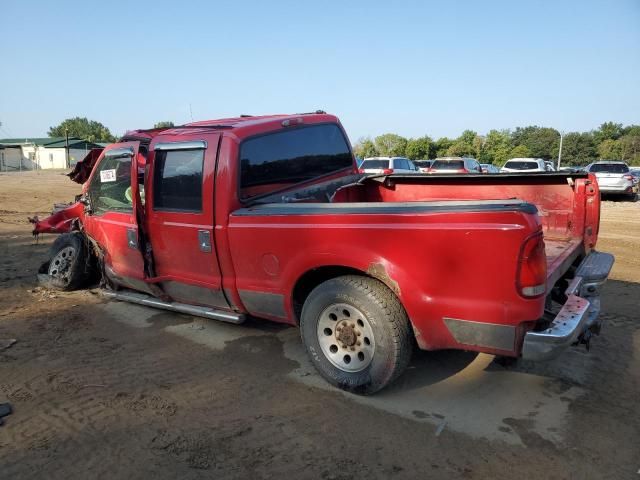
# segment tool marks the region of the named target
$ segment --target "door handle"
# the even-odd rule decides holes
[[[210,231],[206,230],[198,230],[198,236],[199,248],[202,252],[206,253],[210,253],[212,250],[211,240],[211,236]]]

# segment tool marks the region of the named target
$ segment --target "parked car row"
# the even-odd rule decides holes
[[[495,174],[503,172],[528,173],[555,171],[551,162],[534,158],[516,158],[508,160],[502,168],[489,164],[480,164],[476,159],[469,157],[440,157],[433,160],[417,160],[413,161],[405,157],[367,157],[359,163],[359,173],[374,174],[411,173],[467,174]]]
[[[441,157],[434,160],[417,160],[413,161],[405,157],[370,157],[363,160],[359,165],[359,172],[366,174],[382,174],[386,175],[395,173],[404,174],[426,173],[431,174],[487,174],[510,173],[539,173],[556,171],[552,162],[539,158],[516,158],[510,159],[500,168],[490,164],[480,164],[476,159],[469,157]],[[630,169],[626,163],[618,161],[599,161],[583,167],[561,167],[559,171],[569,173],[576,173],[582,171],[594,173],[598,181],[602,193],[612,193],[623,194],[635,197],[638,192],[640,177],[640,169]]]

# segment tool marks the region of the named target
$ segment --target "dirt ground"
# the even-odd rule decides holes
[[[25,217],[49,212],[53,203],[70,201],[80,188],[58,172],[31,172],[0,175],[0,350],[4,339],[16,338],[18,343],[0,352],[0,403],[10,401],[15,410],[0,428],[0,478],[96,478],[121,479],[271,478],[374,479],[455,478],[636,479],[640,468],[640,329],[638,309],[640,298],[640,202],[604,201],[599,249],[616,254],[616,263],[602,300],[605,325],[588,354],[583,348],[570,350],[551,363],[503,366],[491,356],[459,352],[419,352],[398,384],[374,397],[353,397],[329,387],[315,373],[304,356],[297,330],[259,321],[236,326],[105,300],[95,291],[56,293],[39,287],[34,276],[54,237],[42,236],[36,244]]]

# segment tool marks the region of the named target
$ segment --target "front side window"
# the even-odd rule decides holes
[[[94,174],[88,191],[91,203],[92,212],[96,214],[101,214],[107,211],[123,211],[128,212],[132,211],[131,182],[131,156],[117,157],[104,156]]]
[[[193,212],[202,212],[202,192],[204,149],[195,150],[164,150],[156,152],[155,163],[153,202],[154,210],[163,210]]]
[[[240,199],[246,199],[274,192],[292,185],[353,166],[353,159],[345,138],[340,128],[334,124],[325,124],[285,130],[245,140],[240,147]]]

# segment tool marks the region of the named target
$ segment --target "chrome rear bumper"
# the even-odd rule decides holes
[[[614,262],[614,255],[598,252],[591,252],[581,263],[576,272],[575,276],[566,291],[567,300],[548,328],[542,331],[526,332],[523,344],[522,355],[524,359],[539,361],[551,359],[558,355],[569,346],[576,343],[587,332],[598,332],[601,324],[598,318],[600,311],[600,288],[606,281]]]

